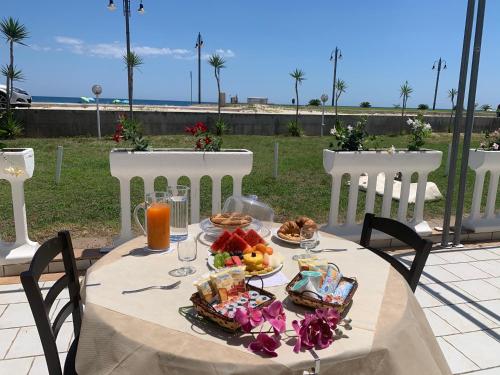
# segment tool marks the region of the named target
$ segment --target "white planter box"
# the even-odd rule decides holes
[[[498,185],[500,173],[500,151],[470,150],[468,166],[475,172],[475,179],[470,216],[464,219],[463,227],[478,233],[483,232],[489,232],[500,231],[500,213],[496,213],[495,208],[495,204],[498,194]],[[490,178],[485,208],[484,213],[481,213],[481,201],[483,194],[485,174],[490,171]]]
[[[0,179],[9,181],[11,186],[14,221],[15,225],[16,240],[13,244],[0,241],[0,264],[25,263],[31,260],[39,244],[30,240],[28,236],[27,223],[24,196],[24,181],[32,177],[34,169],[34,153],[32,148],[25,149],[4,149],[0,157]],[[17,176],[6,171],[11,167],[20,172]]]
[[[241,195],[243,177],[251,172],[253,163],[253,153],[248,150],[223,150],[219,152],[210,152],[196,151],[189,149],[156,149],[152,151],[137,152],[121,149],[115,149],[110,152],[110,165],[111,175],[120,179],[121,201],[121,232],[119,241],[126,240],[132,237],[130,208],[130,180],[137,176],[144,179],[145,193],[154,192],[154,181],[156,177],[163,176],[167,178],[168,185],[176,185],[179,178],[186,175],[191,181],[191,223],[199,223],[200,207],[200,179],[204,176],[210,176],[212,180],[212,212],[216,213],[221,211],[221,181],[224,176],[228,175],[233,178],[233,195]]]
[[[439,167],[442,159],[442,152],[433,150],[417,151],[397,151],[392,154],[386,151],[333,151],[324,149],[323,154],[323,165],[326,172],[332,176],[332,187],[329,220],[327,230],[340,236],[355,240],[359,240],[362,224],[356,222],[356,216],[360,175],[365,172],[368,176],[368,185],[366,195],[366,202],[363,213],[372,213],[374,209],[377,177],[379,173],[384,173],[386,177],[382,207],[382,217],[390,217],[392,200],[393,184],[393,177],[397,172],[402,172],[401,198],[399,202],[397,219],[413,228],[421,235],[429,235],[432,231],[428,224],[423,219],[423,212],[425,200],[425,192],[428,174]],[[349,197],[345,223],[341,224],[339,218],[339,211],[341,180],[344,174],[350,174]],[[417,194],[413,218],[407,218],[408,198],[410,189],[411,177],[414,172],[418,174]]]

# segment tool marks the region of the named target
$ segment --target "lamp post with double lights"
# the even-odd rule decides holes
[[[330,57],[330,61],[334,61],[333,83],[332,96],[332,106],[334,106],[335,97],[335,93],[337,76],[337,66],[338,60],[342,59],[342,53],[341,51],[337,46],[334,51],[333,50]]]
[[[203,40],[200,32],[198,35],[195,47],[197,49],[198,53],[198,104],[201,104],[201,49],[203,45]]]
[[[433,108],[431,109],[435,110],[436,105],[436,101],[440,76],[441,69],[442,70],[443,70],[447,69],[447,65],[445,60],[442,60],[442,58],[438,58],[440,59],[435,61],[432,68],[433,70],[437,69],[437,72],[435,90],[433,104]]]
[[[130,64],[129,58],[131,50],[130,45],[130,27],[129,23],[131,15],[130,6],[131,0],[123,0],[123,12],[125,19],[126,43],[126,48],[128,85],[128,96],[129,106],[130,118],[133,118],[133,101],[132,94],[133,90],[132,85],[132,70],[133,68]],[[109,0],[108,9],[112,11],[116,10],[116,5],[114,4],[114,0]],[[141,0],[138,10],[138,14],[144,14],[145,12],[144,6]]]

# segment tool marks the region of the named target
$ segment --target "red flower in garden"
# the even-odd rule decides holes
[[[202,149],[203,147],[201,143],[201,139],[198,139],[196,143],[196,148],[198,149]]]
[[[203,133],[208,131],[208,129],[206,125],[202,122],[198,122],[198,124],[197,122],[195,126],[200,132],[204,132]]]
[[[118,124],[115,129],[115,132],[113,136],[113,140],[118,143],[119,143],[121,139],[123,136],[123,132],[124,128],[122,124]]]
[[[204,142],[205,140],[205,144],[207,145],[211,143],[212,141],[210,137],[208,136],[206,136]]]

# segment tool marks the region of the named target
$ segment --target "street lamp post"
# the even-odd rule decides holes
[[[441,58],[438,59],[440,60],[435,61],[432,68],[433,70],[437,68],[437,72],[435,90],[433,104],[433,108],[431,109],[435,110],[438,88],[441,70],[443,70],[447,68],[447,66],[446,61]]]
[[[190,71],[190,102],[191,106],[193,102],[193,97],[192,92],[193,92],[192,88],[193,90],[192,83],[192,71]]]
[[[198,103],[201,104],[201,50],[203,43],[202,36],[201,38],[201,34],[199,31],[198,35],[195,48],[198,50]]]
[[[123,0],[123,12],[125,19],[126,43],[127,70],[128,82],[128,92],[129,110],[130,118],[133,118],[133,101],[132,94],[133,90],[132,85],[132,67],[130,64],[129,58],[131,50],[130,45],[130,26],[129,21],[131,16],[130,7],[130,0]],[[109,0],[108,9],[111,11],[117,10],[113,0]],[[137,13],[144,14],[145,12],[143,4],[141,0]]]
[[[101,86],[96,84],[92,86],[92,91],[95,96],[96,100],[97,123],[98,137],[99,141],[101,138],[101,130],[100,121],[99,102],[99,95],[103,94],[102,93],[102,88]]]
[[[337,46],[334,51],[333,50],[330,57],[330,61],[334,61],[333,83],[332,96],[332,106],[334,106],[335,94],[336,84],[337,68],[337,64],[339,59],[342,59],[342,53],[341,51]]]
[[[322,115],[321,128],[320,134],[322,138],[324,130],[325,123],[324,119],[325,111],[325,105],[328,100],[328,96],[327,94],[323,94],[321,95],[322,109]]]

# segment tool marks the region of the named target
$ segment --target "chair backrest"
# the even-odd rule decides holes
[[[78,276],[71,238],[68,231],[58,232],[58,236],[47,241],[39,247],[33,258],[29,269],[20,275],[21,281],[31,308],[43,348],[50,375],[61,375],[62,373],[56,342],[57,336],[62,325],[67,317],[72,313],[75,338],[79,336],[82,317],[82,309]],[[42,272],[58,254],[62,254],[64,265],[65,273],[49,290],[44,299],[38,283]],[[65,304],[51,323],[49,316],[50,310],[57,297],[67,286],[69,293],[69,302]]]
[[[367,213],[364,220],[360,243],[364,247],[369,249],[386,260],[397,270],[404,276],[413,291],[415,290],[432,247],[432,241],[421,238],[415,231],[404,224],[398,221],[389,218],[377,217],[371,213]],[[401,241],[414,249],[416,253],[410,269],[409,269],[401,262],[387,253],[379,249],[374,248],[370,246],[370,242],[373,229],[383,232]]]

